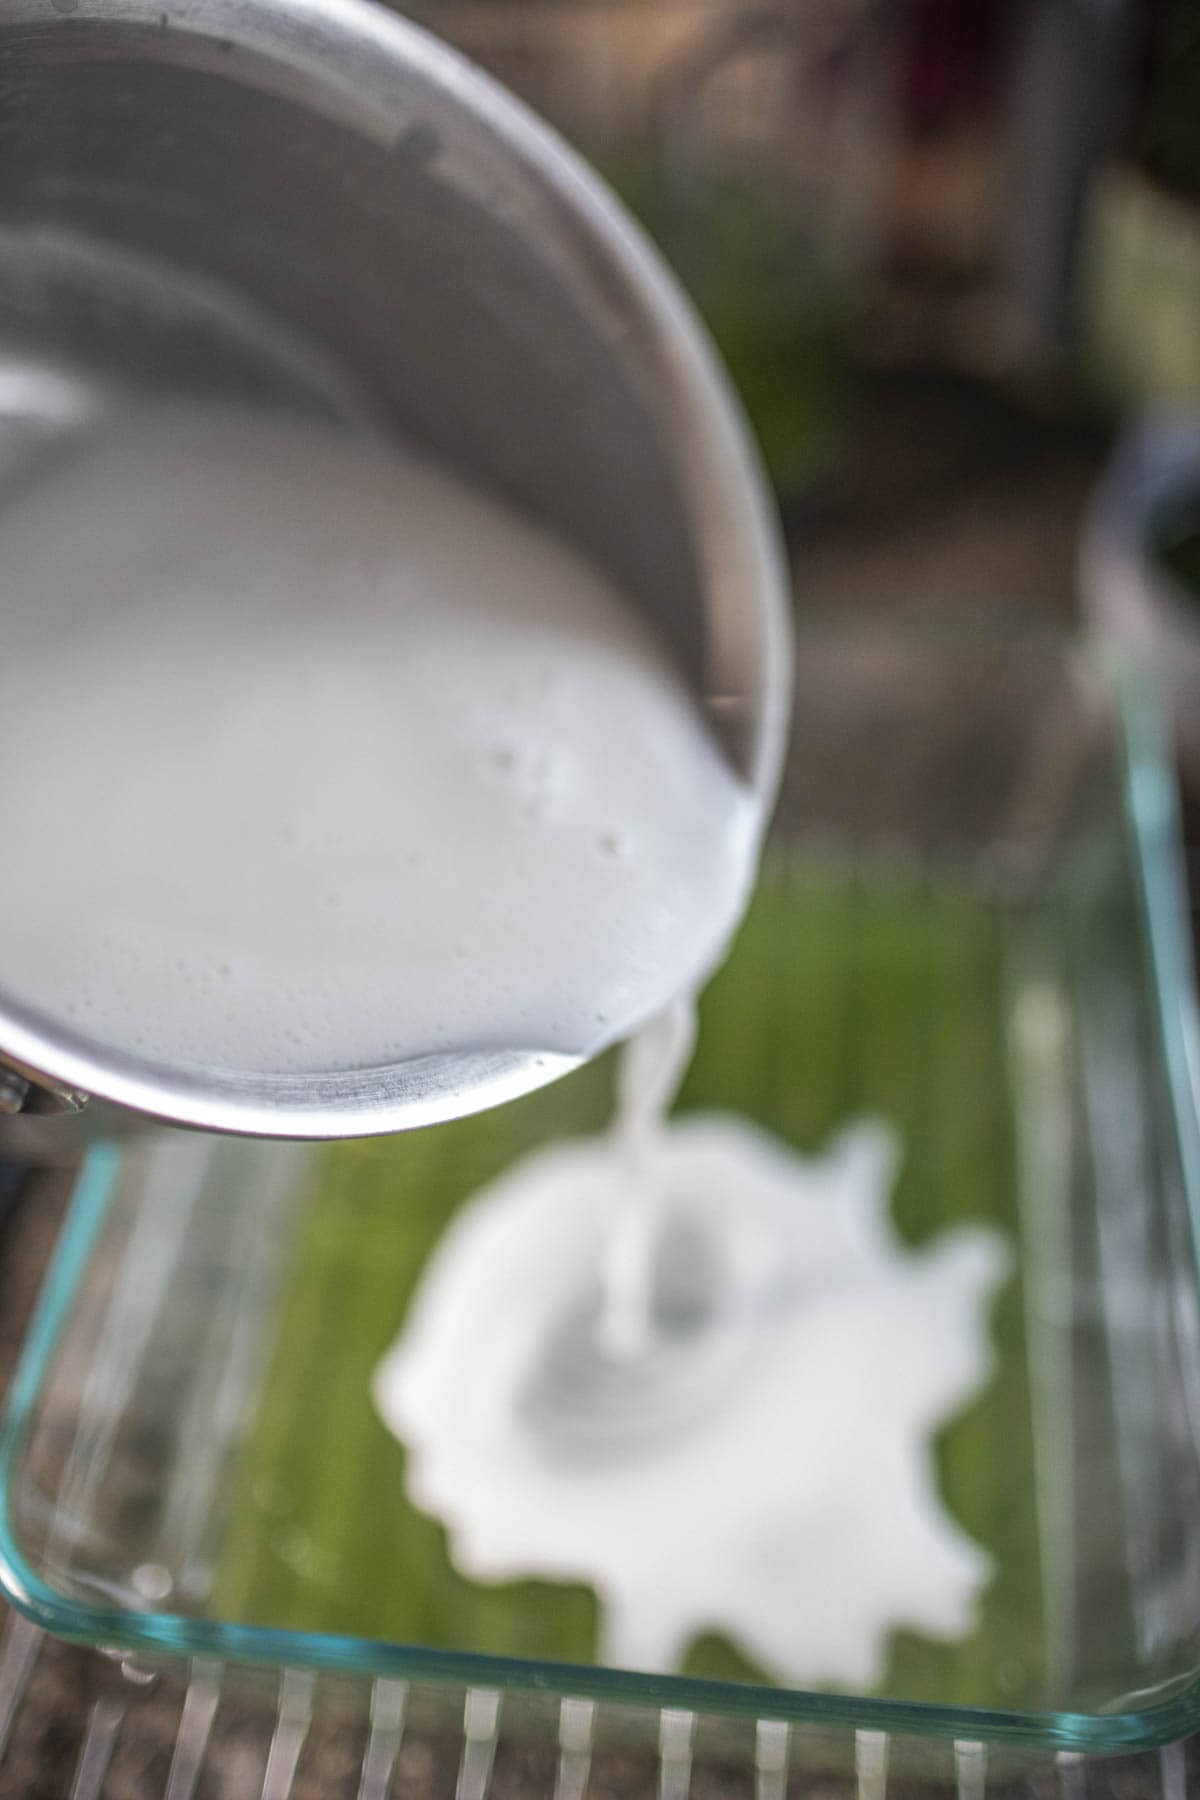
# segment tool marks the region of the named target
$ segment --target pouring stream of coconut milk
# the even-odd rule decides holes
[[[592,1575],[606,1602],[606,1658],[625,1667],[673,1667],[696,1628],[720,1619],[789,1679],[869,1678],[894,1620],[962,1630],[987,1564],[936,1504],[924,1454],[929,1423],[972,1389],[986,1365],[980,1315],[1003,1264],[987,1233],[912,1260],[879,1227],[896,1148],[886,1128],[862,1122],[816,1164],[727,1116],[665,1124],[695,1033],[693,999],[739,923],[755,870],[763,814],[652,631],[613,582],[545,530],[417,455],[278,420],[184,411],[128,418],[84,434],[0,504],[4,573],[0,675],[1,989],[32,1012],[70,1018],[83,1041],[203,1074],[215,1067],[288,1081],[488,1045],[577,1059],[624,1038],[613,1129],[600,1143],[552,1146],[467,1206],[442,1241],[403,1338],[377,1373],[380,1411],[409,1446],[415,1497],[453,1521],[455,1562],[482,1577]],[[886,1531],[853,1530],[821,1549],[853,1554],[862,1606],[827,1616],[825,1638],[779,1571],[793,1566],[780,1518],[842,1518],[845,1494],[887,1492]],[[844,1490],[824,1490],[829,1407],[859,1421]],[[893,1542],[897,1490],[905,1494],[908,1555],[872,1566],[860,1546]],[[880,1485],[859,1464],[895,1438],[899,1474]],[[779,1430],[797,1403],[797,1370],[810,1372],[805,1429]],[[722,1592],[697,1591],[696,1569],[721,1571]],[[931,1327],[893,1333],[898,1306]]]
[[[645,1355],[651,1338],[656,1241],[661,1224],[661,1197],[655,1186],[652,1154],[693,1051],[697,1025],[694,996],[679,999],[639,1030],[625,1045],[617,1065],[615,1114],[610,1129],[615,1148],[624,1165],[624,1194],[612,1222],[601,1275],[602,1304],[597,1329],[600,1347],[609,1357],[633,1359]]]

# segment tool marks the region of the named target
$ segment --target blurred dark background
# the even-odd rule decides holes
[[[692,293],[739,386],[775,482],[796,557],[798,595],[807,606],[1046,605],[1070,609],[1080,514],[1121,419],[1159,401],[1200,402],[1200,7],[1188,0],[414,0],[402,9],[475,58],[557,124],[607,176],[656,238]]]

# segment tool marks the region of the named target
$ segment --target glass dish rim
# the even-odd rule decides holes
[[[799,1724],[1097,1754],[1132,1753],[1173,1743],[1200,1728],[1200,1670],[1166,1700],[1114,1712],[1023,1711],[884,1699],[441,1650],[352,1636],[230,1623],[163,1612],[96,1607],[56,1590],[27,1563],[18,1541],[11,1507],[14,1473],[66,1320],[104,1221],[122,1156],[120,1144],[101,1140],[87,1151],[0,1419],[0,1591],[17,1610],[53,1636],[127,1653],[306,1668],[368,1679],[406,1679],[512,1691],[539,1691],[633,1706],[683,1709],[708,1716],[772,1718]],[[1112,677],[1124,810],[1128,822],[1151,971],[1152,996],[1190,1222],[1194,1278],[1200,1288],[1200,1023],[1194,990],[1178,797],[1159,700],[1146,676],[1124,669]]]

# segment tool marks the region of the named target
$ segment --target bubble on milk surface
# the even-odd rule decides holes
[[[6,654],[0,665],[0,755],[29,773],[1,793],[0,986],[51,1017],[69,1017],[96,1042],[170,1063],[272,1074],[367,1067],[448,1049],[590,1054],[715,966],[740,916],[757,848],[758,811],[633,603],[570,546],[405,447],[357,441],[303,423],[206,408],[115,417],[28,485],[4,512]]]

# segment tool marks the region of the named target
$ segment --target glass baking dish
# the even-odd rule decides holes
[[[881,626],[812,630],[801,636],[794,739],[772,846],[746,929],[704,998],[700,1044],[679,1109],[733,1108],[808,1153],[863,1113],[891,1120],[906,1144],[890,1219],[914,1252],[967,1222],[987,1221],[1012,1244],[1012,1269],[988,1314],[992,1374],[932,1439],[932,1469],[944,1505],[991,1561],[968,1628],[950,1638],[895,1624],[869,1692],[780,1684],[720,1628],[698,1634],[670,1674],[597,1662],[597,1597],[583,1582],[471,1581],[450,1564],[443,1528],[408,1499],[404,1452],[374,1414],[369,1383],[423,1267],[461,1203],[530,1147],[601,1127],[611,1100],[607,1062],[493,1114],[398,1139],[308,1148],[160,1132],[90,1147],[10,1400],[0,1446],[0,1576],[12,1602],[53,1633],[152,1658],[165,1653],[362,1677],[429,1695],[497,1697],[536,1734],[560,1701],[592,1716],[721,1723],[754,1759],[773,1720],[871,1765],[873,1736],[1040,1753],[1116,1753],[1174,1741],[1200,1725],[1200,1294],[1192,977],[1175,796],[1151,694],[1053,635],[969,630],[931,639]]]

